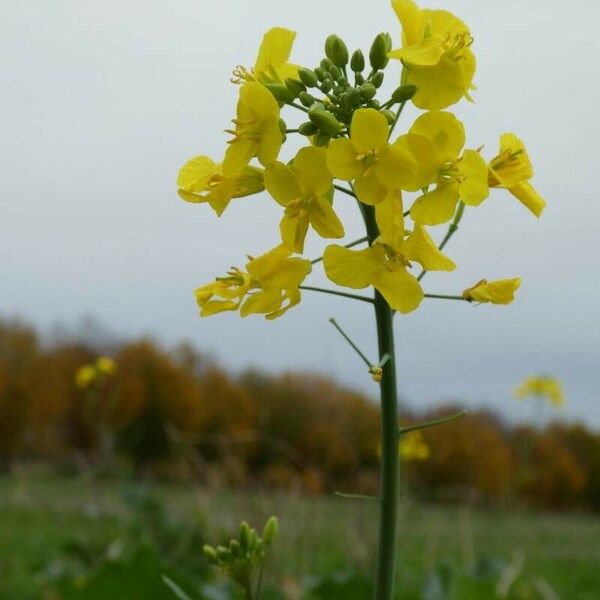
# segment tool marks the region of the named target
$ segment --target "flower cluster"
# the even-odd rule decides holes
[[[525,399],[532,398],[545,401],[554,406],[559,408],[564,406],[566,402],[565,395],[561,383],[557,378],[546,375],[538,375],[528,377],[519,385],[515,391],[516,398],[521,399]]]
[[[505,188],[538,218],[546,205],[530,183],[534,171],[523,143],[514,133],[501,134],[498,154],[486,162],[481,148],[467,146],[464,125],[447,109],[464,98],[470,101],[476,67],[472,35],[467,25],[446,10],[421,9],[411,0],[391,0],[403,30],[397,44],[387,32],[377,35],[370,48],[367,60],[359,49],[351,54],[341,38],[333,34],[325,41],[325,58],[312,69],[289,62],[296,33],[280,27],[266,32],[253,68],[236,67],[232,81],[239,86],[239,98],[228,145],[220,163],[202,155],[188,160],[178,175],[179,196],[191,203],[207,203],[220,216],[233,200],[267,191],[281,212],[280,245],[247,262],[245,270],[233,269],[195,292],[203,316],[238,310],[242,316],[259,313],[272,320],[300,302],[302,284],[311,270],[311,261],[301,257],[307,236],[315,234],[325,239],[340,240],[346,235],[334,203],[334,192],[342,192],[342,202],[354,196],[365,222],[371,222],[364,249],[352,249],[358,243],[332,244],[325,248],[322,259],[326,275],[334,284],[353,289],[376,288],[392,309],[405,314],[417,309],[425,295],[420,282],[426,271],[453,271],[457,265],[441,251],[457,227],[466,207],[478,207],[489,197],[490,189]],[[489,282],[484,279],[455,297],[468,301],[506,304],[512,301],[521,279],[515,278]],[[393,135],[400,116],[408,101],[423,111],[402,135]],[[398,85],[386,100],[378,98],[388,67],[401,67],[394,76]],[[282,145],[294,134],[307,142],[294,156],[282,156]],[[448,233],[439,247],[426,228],[449,224]],[[284,107],[304,119],[290,128],[282,117]],[[414,270],[416,264],[423,270],[417,277]]]

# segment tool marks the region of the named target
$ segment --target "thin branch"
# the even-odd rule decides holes
[[[472,301],[462,296],[455,295],[433,294],[424,294],[425,299],[426,298],[436,299],[453,300],[457,300],[466,302],[470,302]]]
[[[310,286],[298,286],[303,290],[319,292],[327,294],[335,295],[370,303],[375,301],[371,298],[354,294],[347,293],[329,289]]]
[[[304,107],[293,102],[288,102],[287,104],[290,106],[302,111],[303,112],[307,113],[309,112],[307,108]]]
[[[361,500],[378,501],[381,499],[379,496],[375,496],[355,494],[345,493],[337,491],[333,494],[339,498],[348,499]]]
[[[330,318],[329,320],[331,324],[335,327],[342,336],[355,351],[367,366],[369,369],[374,365],[365,355],[360,349],[345,332],[339,325],[334,318]]]
[[[446,234],[441,243],[439,244],[438,248],[441,252],[451,238],[458,229],[458,226],[461,220],[464,213],[465,205],[462,201],[459,204],[458,209],[455,216],[453,221],[450,225]],[[427,272],[425,269],[419,275],[417,279],[421,281]]]
[[[397,110],[395,119],[391,126],[389,130],[388,136],[388,140],[390,139],[395,128],[398,122],[403,110],[405,105],[406,105],[407,101],[406,101],[402,103],[401,103]]]
[[[351,190],[340,185],[334,183],[333,187],[337,190],[342,192],[356,199],[357,197],[355,193]]]
[[[344,245],[344,248],[351,248],[364,242],[368,242],[369,238],[365,236],[365,237],[359,239]],[[323,260],[323,256],[320,257],[312,260],[311,259],[311,264],[316,264],[322,261]]]
[[[466,415],[468,413],[464,410],[459,411],[459,412],[449,416],[425,422],[398,428],[401,435],[412,431],[425,429],[450,422]]]

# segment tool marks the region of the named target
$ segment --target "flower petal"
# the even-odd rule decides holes
[[[448,161],[453,161],[457,159],[465,143],[465,132],[463,124],[450,112],[442,111],[430,111],[421,115],[410,128],[409,133],[419,135],[429,139],[433,144],[441,164]]]
[[[426,193],[415,200],[410,210],[410,214],[414,221],[426,225],[437,225],[449,221],[454,214],[459,197],[459,188],[457,182],[450,182],[445,184],[439,185],[432,191]]]
[[[414,159],[410,153],[400,145],[393,144],[388,146],[381,150],[378,159],[373,168],[376,175],[381,184],[387,188],[396,190],[410,188],[414,183],[417,171],[417,167]],[[486,168],[486,177],[487,175],[487,166]]]
[[[400,312],[404,314],[411,312],[419,306],[424,296],[424,294],[418,280],[403,267],[399,267],[392,270],[382,269],[376,272],[373,284],[376,288],[384,297],[392,309]]]
[[[206,191],[210,177],[220,172],[219,165],[213,161],[209,156],[201,155],[193,158],[186,162],[184,166],[180,169],[177,180],[178,187],[185,191]]]
[[[319,196],[325,194],[332,186],[332,175],[327,165],[327,149],[313,146],[301,148],[293,161],[293,167],[302,188],[305,192],[315,196]]]
[[[362,289],[372,285],[376,272],[385,267],[385,258],[383,248],[375,246],[359,250],[351,250],[338,245],[330,245],[325,250],[323,257],[323,263],[327,277],[336,284],[354,289]]]
[[[357,157],[357,152],[352,141],[346,138],[339,138],[331,141],[327,150],[327,164],[330,171],[336,178],[347,180],[354,180],[362,171],[362,166]]]
[[[359,200],[368,205],[376,205],[384,200],[388,193],[388,189],[382,185],[376,175],[375,171],[371,170],[370,174],[366,176],[361,174],[355,179],[354,190]]]
[[[427,271],[453,271],[456,267],[455,263],[439,250],[432,238],[420,224],[416,223],[413,231],[404,243],[403,248],[407,258],[417,262]]]
[[[313,198],[308,212],[308,216],[312,226],[319,235],[324,238],[342,238],[344,235],[344,229],[341,222],[328,199],[323,196]]]
[[[510,193],[512,194],[537,217],[540,217],[546,205],[544,200],[528,182],[523,182],[509,188]]]
[[[484,160],[478,152],[473,150],[465,150],[462,158],[459,163],[459,171],[466,179],[459,184],[460,198],[465,204],[472,206],[478,206],[489,196],[488,173],[488,169]]]
[[[301,192],[296,176],[292,170],[281,162],[273,162],[265,169],[264,176],[264,180],[265,186],[270,195],[281,205],[285,207],[293,200],[300,198]]]
[[[359,154],[381,149],[385,147],[387,143],[389,130],[389,125],[385,116],[375,109],[371,108],[362,108],[355,111],[353,116],[350,130],[352,143]]]

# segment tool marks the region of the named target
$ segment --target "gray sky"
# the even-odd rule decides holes
[[[387,1],[371,2],[368,10],[342,0],[305,0],[301,3],[267,1],[142,0],[92,2],[55,0],[5,3],[0,30],[0,90],[2,99],[0,161],[0,315],[19,314],[43,327],[92,314],[121,335],[152,334],[170,343],[186,337],[234,369],[252,365],[272,370],[315,368],[349,385],[376,392],[361,364],[326,320],[333,315],[372,356],[375,343],[370,307],[306,292],[301,305],[273,323],[230,314],[199,320],[191,292],[230,265],[242,265],[245,253],[259,253],[277,244],[280,209],[264,196],[236,200],[219,221],[208,207],[187,205],[175,193],[176,170],[190,156],[207,153],[219,160],[225,146],[224,129],[233,115],[237,89],[227,82],[231,69],[239,63],[252,66],[263,31],[278,24],[299,31],[292,59],[311,67],[321,58],[324,37],[335,30],[352,47],[367,49],[376,32],[389,30],[398,45],[400,28]],[[548,371],[563,378],[569,398],[568,415],[600,426],[600,396],[595,376],[600,365],[597,246],[600,211],[598,180],[600,136],[598,75],[600,4],[594,0],[545,0],[486,2],[439,0],[430,6],[451,9],[471,26],[478,60],[476,104],[461,103],[455,110],[465,123],[471,148],[486,143],[485,156],[493,156],[500,132],[513,131],[525,140],[536,170],[535,185],[549,204],[540,222],[509,195],[497,190],[481,209],[468,211],[447,252],[460,267],[454,274],[433,274],[424,281],[427,292],[457,293],[480,278],[524,277],[517,301],[508,308],[426,300],[419,311],[396,319],[400,390],[410,405],[426,407],[453,397],[519,414],[509,392],[520,379],[535,371]],[[363,235],[355,206],[341,198],[336,202],[350,239]],[[319,255],[324,243],[312,235],[307,246],[309,256]],[[322,277],[318,268],[310,281],[318,283]],[[433,231],[439,239],[446,229],[443,225]]]

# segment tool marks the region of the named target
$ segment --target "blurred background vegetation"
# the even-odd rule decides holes
[[[236,598],[236,591],[213,575],[201,554],[202,543],[227,539],[243,518],[260,527],[271,513],[279,516],[282,533],[269,560],[266,598],[367,598],[376,537],[376,502],[334,497],[334,492],[375,495],[378,489],[379,418],[377,405],[368,397],[311,373],[289,373],[276,376],[254,371],[233,375],[199,350],[185,343],[169,350],[147,338],[116,343],[93,335],[57,335],[49,342],[24,322],[0,319],[0,598],[11,600],[89,598],[174,598],[160,577],[166,574],[193,598]],[[488,411],[475,411],[456,421],[422,431],[422,440],[430,450],[419,460],[404,461],[400,598],[549,598],[600,598],[600,521],[593,513],[600,510],[600,434],[579,423],[511,424]],[[113,357],[115,371],[82,382],[81,369],[95,364],[99,356]],[[456,404],[423,414],[405,414],[403,425],[459,411]]]

